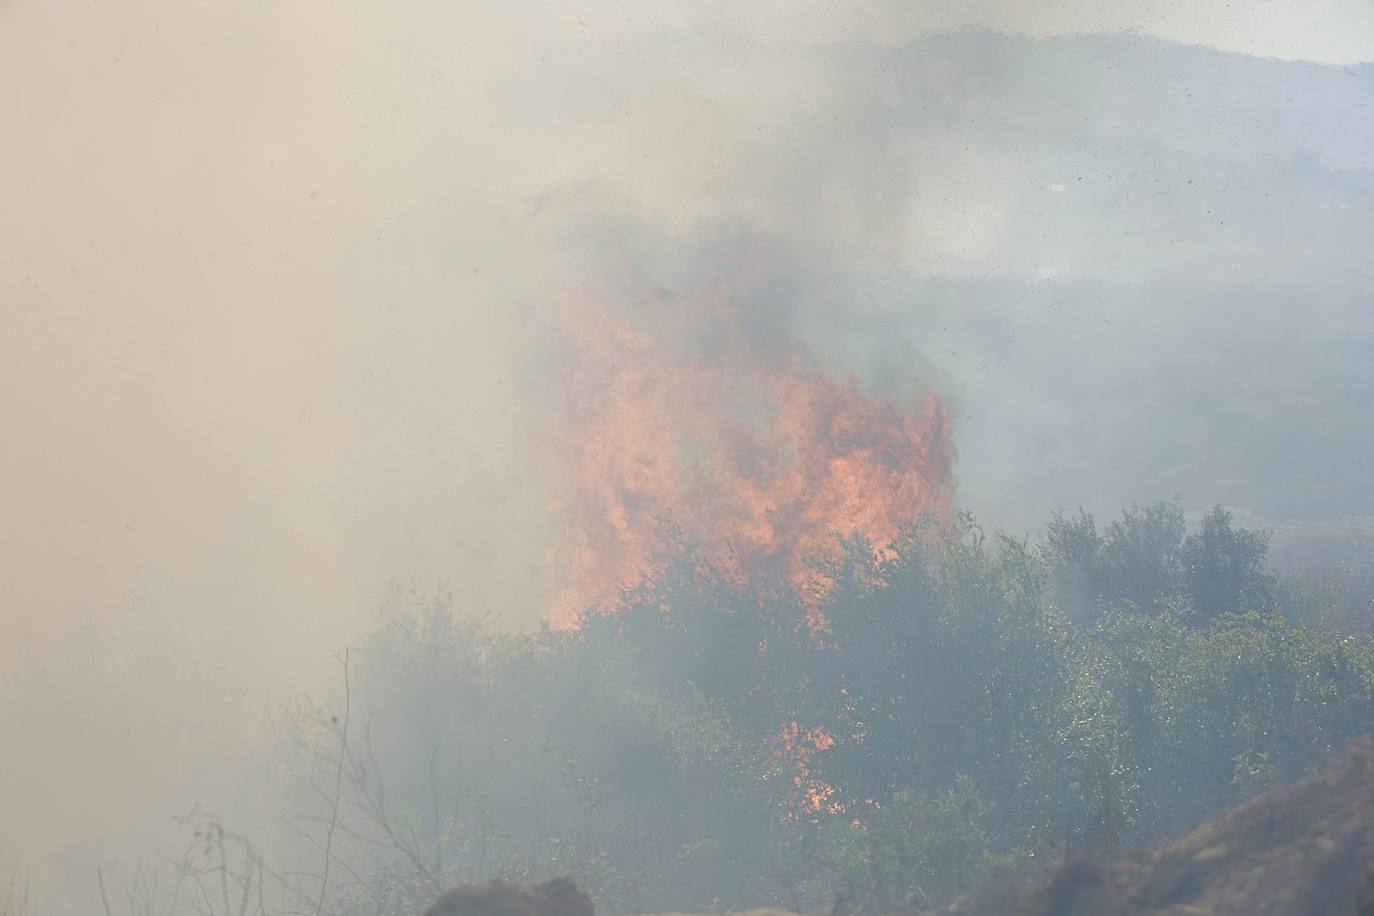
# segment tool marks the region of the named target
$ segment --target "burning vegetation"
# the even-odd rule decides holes
[[[576,311],[557,388],[559,427],[554,450],[564,491],[557,503],[566,532],[559,562],[567,583],[555,601],[555,619],[567,625],[588,609],[614,610],[629,590],[652,577],[675,546],[687,546],[715,572],[740,582],[790,588],[804,600],[813,633],[825,627],[818,605],[834,584],[821,568],[847,538],[859,538],[885,557],[902,530],[926,515],[949,517],[954,484],[949,417],[936,394],[909,403],[892,394],[864,392],[855,376],[834,372],[779,323],[758,318],[748,285],[683,296],[658,288],[627,308],[610,307],[611,296],[591,297]]]
[[[307,804],[343,773],[334,855],[352,869],[331,869],[325,912],[346,916],[411,916],[452,884],[498,876],[526,884],[569,873],[603,912],[719,911],[771,903],[806,913],[830,907],[837,891],[868,912],[939,908],[993,877],[1028,873],[1083,849],[1107,854],[1152,845],[1329,760],[1369,727],[1374,641],[1367,633],[1332,632],[1304,623],[1309,613],[1263,566],[1243,562],[1267,544],[1216,508],[1190,533],[1176,504],[1131,509],[1101,531],[1092,517],[1053,518],[1038,550],[1020,539],[987,536],[962,518],[926,537],[903,534],[883,557],[855,539],[828,565],[835,584],[816,605],[828,624],[821,639],[803,624],[806,603],[790,588],[760,589],[675,546],[612,613],[584,615],[576,627],[519,635],[491,631],[458,615],[447,597],[397,610],[355,656],[352,735],[347,703],[300,725],[307,747],[301,792]],[[317,820],[302,819],[301,832],[324,839]]]

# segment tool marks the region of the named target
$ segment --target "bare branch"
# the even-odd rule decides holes
[[[336,770],[335,787],[330,824],[326,834],[320,892],[315,909],[315,916],[320,916],[327,893],[334,835],[337,827],[342,794],[345,761],[349,755],[348,742],[348,732],[351,715],[351,687],[349,675],[349,650],[345,649],[341,661],[343,670],[344,692],[344,711],[342,723],[338,725],[340,749]]]

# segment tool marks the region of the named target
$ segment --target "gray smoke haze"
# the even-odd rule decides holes
[[[817,347],[873,384],[932,379],[956,408],[961,502],[989,523],[1029,531],[1056,507],[1098,511],[1178,494],[1193,508],[1220,501],[1285,532],[1349,532],[1373,517],[1374,267],[1374,47],[1374,11],[1363,0],[1245,4],[1084,3],[856,4],[642,4],[322,3],[0,1],[0,513],[0,869],[23,867],[82,901],[96,860],[124,866],[167,836],[171,817],[194,804],[245,805],[270,791],[253,764],[274,704],[331,676],[333,651],[358,637],[389,581],[451,582],[461,605],[525,626],[539,619],[553,534],[537,457],[546,324],[578,266],[569,212],[616,214],[596,225],[636,226],[652,238],[599,240],[660,251],[712,224],[739,225],[787,250],[799,270],[798,320]]]

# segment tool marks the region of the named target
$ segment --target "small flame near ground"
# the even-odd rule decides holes
[[[563,584],[553,604],[553,623],[573,627],[583,612],[614,612],[627,592],[655,576],[677,538],[719,574],[744,582],[791,587],[801,598],[813,633],[826,626],[819,607],[831,585],[821,562],[841,549],[840,538],[861,537],[883,556],[905,527],[926,516],[949,517],[954,485],[949,417],[935,393],[916,401],[862,391],[856,377],[830,371],[778,321],[769,321],[761,292],[739,286],[686,296],[654,288],[624,306],[625,295],[587,294],[571,314],[555,390],[557,424],[552,449],[561,490],[554,506],[565,532],[556,562]]]
[[[776,758],[791,765],[794,792],[790,811],[805,815],[813,815],[821,813],[839,814],[847,810],[847,804],[838,797],[835,787],[814,773],[812,763],[816,754],[829,750],[838,743],[832,733],[822,726],[805,729],[796,720],[785,724],[774,738]]]

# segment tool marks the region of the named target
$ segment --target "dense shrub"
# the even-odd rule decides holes
[[[352,730],[345,736],[335,713],[296,719],[300,784],[325,788],[341,747],[350,759],[339,819],[350,827],[337,842],[335,912],[401,912],[445,882],[503,874],[521,880],[570,871],[604,909],[643,911],[761,905],[818,906],[838,890],[888,906],[912,894],[934,903],[949,899],[991,870],[1049,859],[1065,849],[1149,842],[1324,760],[1368,727],[1374,651],[1369,638],[1304,627],[1276,606],[1274,583],[1263,567],[1265,541],[1215,509],[1191,537],[1171,504],[1130,511],[1099,536],[1090,518],[1055,519],[1042,546],[984,534],[967,518],[951,529],[917,529],[879,560],[868,545],[853,542],[823,570],[836,586],[819,607],[821,630],[807,626],[807,610],[790,590],[711,574],[686,550],[612,615],[589,615],[577,631],[508,635],[459,619],[447,597],[402,600],[352,660]]]

